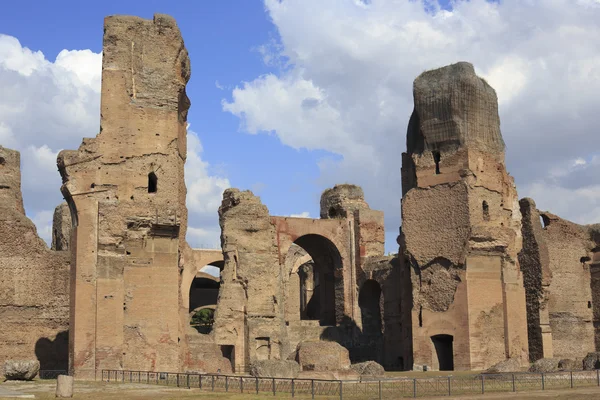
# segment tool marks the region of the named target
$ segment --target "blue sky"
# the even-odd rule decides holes
[[[199,138],[190,162],[189,184],[197,184],[189,203],[193,246],[218,244],[216,207],[224,185],[254,190],[274,215],[308,214],[317,218],[320,192],[336,183],[357,183],[364,187],[368,203],[386,213],[386,252],[396,252],[395,238],[400,224],[400,161],[408,119],[412,110],[411,82],[421,71],[463,60],[470,61],[498,92],[503,135],[507,144],[507,164],[516,181],[520,196],[533,196],[539,206],[584,224],[600,220],[600,178],[596,178],[597,123],[600,83],[600,2],[596,0],[517,1],[487,2],[483,0],[444,2],[437,9],[433,2],[375,0],[364,2],[356,0],[224,0],[216,1],[106,1],[98,2],[64,1],[5,2],[0,19],[0,65],[0,85],[7,88],[0,98],[0,144],[22,151],[24,197],[28,214],[47,240],[51,210],[60,200],[58,175],[51,163],[61,148],[77,148],[82,138],[98,134],[98,83],[103,17],[123,13],[150,19],[155,12],[170,14],[177,20],[191,59],[192,77],[188,85],[190,131]],[[80,93],[70,104],[82,113],[56,116],[51,110],[57,99],[67,99],[74,92]],[[7,105],[34,104],[24,111]],[[41,50],[46,60],[29,54]],[[62,50],[70,51],[60,60],[55,59]]]

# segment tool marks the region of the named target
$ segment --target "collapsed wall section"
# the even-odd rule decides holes
[[[547,212],[540,212],[532,199],[521,199],[521,208],[526,221],[523,225],[524,248],[519,256],[525,276],[528,306],[528,320],[530,344],[535,344],[530,354],[531,360],[551,356],[558,358],[580,358],[597,349],[595,315],[600,308],[598,300],[600,289],[597,284],[597,262],[594,257],[598,241],[594,226],[583,226],[567,221]]]
[[[106,17],[104,27],[100,134],[94,139],[85,139],[78,151],[62,151],[58,157],[58,165],[63,181],[62,191],[74,217],[71,288],[70,369],[76,378],[93,378],[101,369],[159,370],[178,371],[182,364],[179,343],[181,339],[179,280],[179,255],[184,247],[187,223],[186,194],[183,171],[186,154],[186,117],[190,103],[184,90],[190,75],[189,59],[177,23],[169,16],[156,14],[153,20],[124,16]]]
[[[37,233],[35,225],[24,213],[21,191],[20,166],[20,156],[18,152],[0,146],[0,320],[2,324],[0,331],[0,375],[3,375],[4,361],[8,359],[36,359],[40,361],[40,368],[44,370],[67,370],[69,314],[69,254],[65,252],[51,251]]]

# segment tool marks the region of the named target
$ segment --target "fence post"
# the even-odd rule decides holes
[[[214,393],[214,380],[215,376],[213,375],[211,375],[211,384],[212,390]]]
[[[122,371],[122,382],[126,381],[125,380],[125,371]]]
[[[273,394],[275,397],[276,393],[276,389],[275,378],[272,378],[272,388]]]
[[[542,386],[542,390],[545,390],[545,376],[543,372],[541,374]]]
[[[295,382],[293,378],[292,377],[291,384],[291,393],[292,397],[295,397]]]
[[[382,383],[380,379],[378,383],[379,400],[383,399],[382,398]]]
[[[177,387],[181,386],[180,385],[180,382],[179,373],[176,374],[176,379]]]
[[[481,376],[481,393],[484,394],[485,392],[485,378],[483,374]]]
[[[240,390],[242,394],[243,392],[243,377],[240,377]]]
[[[343,400],[343,385],[341,380],[340,379],[339,384],[340,400]]]
[[[570,378],[571,388],[573,388],[574,387],[573,382],[573,371],[571,371],[570,374]]]
[[[228,376],[225,376],[225,388],[226,390],[224,391],[228,392]]]
[[[148,372],[146,373],[147,377],[147,384],[149,384],[149,379],[150,381],[149,376],[150,372]]]
[[[600,370],[596,369],[597,375],[597,385],[600,386]]]
[[[312,398],[313,400],[315,396],[314,389],[314,379],[311,379],[311,392]]]
[[[512,377],[512,384],[513,392],[517,391],[516,390],[515,381],[515,375],[513,372]]]
[[[448,396],[451,396],[451,378],[452,377],[448,376]]]
[[[256,379],[256,394],[260,393],[259,392],[259,384],[258,377],[254,378]]]
[[[159,372],[157,372],[156,375],[156,383],[158,386],[159,382]]]
[[[413,378],[413,398],[416,398],[417,396],[417,391],[416,378]]]
[[[202,389],[202,376],[203,375],[199,374],[199,389]]]

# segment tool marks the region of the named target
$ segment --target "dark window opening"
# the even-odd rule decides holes
[[[449,335],[436,335],[431,337],[434,346],[438,361],[440,371],[450,371],[454,370],[453,355],[453,336]]]
[[[486,221],[490,221],[489,208],[487,201],[483,201],[482,205],[483,213],[483,219]]]
[[[544,229],[545,228],[550,225],[550,220],[546,215],[542,214],[541,216],[540,214],[541,224]]]
[[[6,162],[4,157],[0,157],[0,165],[5,165],[5,161]]]
[[[419,313],[418,317],[419,323],[419,327],[422,327],[423,326],[422,311],[422,305],[419,309]]]
[[[582,257],[581,256],[580,261],[581,263],[585,263],[590,261],[591,260],[590,257],[586,256]]]
[[[434,151],[433,153],[432,151],[434,161],[435,163],[435,174],[440,174],[440,167],[439,162],[440,164],[441,157],[440,153],[438,151]]]
[[[154,172],[150,172],[148,175],[148,193],[156,193],[157,191],[157,183],[158,179],[155,173]]]
[[[330,218],[334,218],[338,217],[338,213],[336,209],[333,207],[331,207],[328,213]]]
[[[235,349],[233,345],[220,345],[220,349],[223,357],[229,360],[231,364],[232,368],[232,370],[235,370],[235,357]]]
[[[359,293],[359,304],[364,334],[381,334],[382,332],[381,314],[382,292],[379,283],[374,280],[367,280],[363,285]]]
[[[592,308],[592,302],[590,301],[587,302],[588,308],[588,309]]]

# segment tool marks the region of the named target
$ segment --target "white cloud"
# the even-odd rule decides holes
[[[494,3],[481,0],[456,0],[451,11],[426,10],[422,1],[373,0],[368,2],[324,2],[320,0],[265,0],[266,9],[280,36],[279,43],[262,46],[263,57],[271,65],[283,65],[278,73],[261,76],[233,90],[231,99],[223,103],[224,110],[240,117],[242,129],[249,133],[275,132],[284,144],[296,148],[321,149],[339,155],[341,159],[323,159],[320,164],[322,189],[342,180],[362,185],[371,207],[385,210],[387,229],[392,237],[400,222],[400,153],[405,150],[406,127],[412,110],[412,81],[423,71],[459,61],[471,61],[478,72],[497,89],[504,138],[507,144],[507,163],[523,194],[539,182],[572,173],[573,160],[591,158],[590,152],[600,146],[600,136],[596,134],[597,111],[600,107],[600,40],[600,8],[590,0],[575,3],[569,0],[535,1],[506,0]],[[558,207],[568,192],[556,190],[551,197]],[[565,208],[566,217],[577,219],[585,211]]]
[[[43,210],[35,213],[31,218],[32,222],[36,225],[38,235],[50,246],[52,238],[52,234],[53,210]]]
[[[39,234],[49,243],[51,239],[52,210],[63,200],[59,190],[61,182],[56,165],[56,155],[62,149],[78,149],[83,137],[94,137],[98,134],[100,113],[101,55],[88,50],[62,50],[53,62],[46,59],[43,53],[23,47],[16,38],[0,34],[0,85],[2,92],[0,99],[0,144],[21,151],[22,189],[27,212],[37,226]],[[223,190],[230,186],[227,179],[209,174],[210,165],[201,159],[202,147],[198,137],[192,132],[188,133],[188,155],[185,172],[187,185],[190,228],[188,234],[191,244],[197,246],[218,247],[220,234],[217,213]]]
[[[0,85],[3,93],[0,97],[0,144],[21,151],[22,177],[22,188],[27,212],[36,222],[40,232],[48,241],[47,222],[41,218],[63,200],[59,190],[61,182],[56,165],[56,154],[63,148],[77,149],[83,137],[96,136],[99,126],[99,111],[101,64],[101,54],[94,53],[89,50],[75,51],[62,50],[53,62],[46,59],[43,53],[23,47],[16,38],[0,34]]]
[[[220,244],[220,229],[218,225],[218,216],[217,211],[221,203],[223,191],[231,186],[227,178],[209,174],[209,164],[201,159],[203,149],[199,139],[194,131],[188,130],[188,153],[185,168],[185,178],[187,189],[187,201],[189,226],[187,236],[188,241],[192,247],[217,248]]]
[[[310,213],[307,211],[305,211],[299,214],[292,214],[288,215],[291,217],[300,218],[311,218]]]

